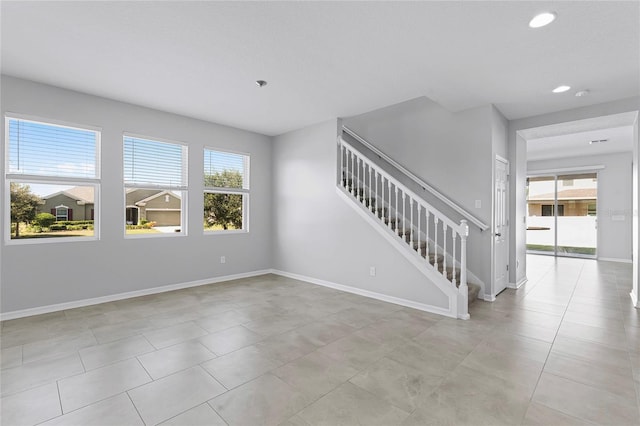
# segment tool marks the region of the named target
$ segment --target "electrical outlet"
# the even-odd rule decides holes
[[[373,265],[371,268],[370,266],[369,273],[371,277],[372,275],[372,277],[376,276],[376,269]]]
[[[225,264],[226,262],[226,258],[225,256],[221,256],[220,258],[220,262],[221,264]]]

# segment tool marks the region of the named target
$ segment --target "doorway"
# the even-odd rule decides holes
[[[493,274],[494,276],[492,294],[496,295],[506,289],[508,282],[508,263],[509,259],[508,246],[508,201],[507,197],[508,189],[508,185],[509,165],[506,159],[496,156],[495,162],[494,203],[494,230],[493,243],[494,257]]]
[[[526,241],[528,253],[572,257],[595,258],[597,254],[597,211],[598,199],[597,195],[598,177],[596,172],[569,174],[552,174],[528,177],[526,191],[527,213],[527,222]]]

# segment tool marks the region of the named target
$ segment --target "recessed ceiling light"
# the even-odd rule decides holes
[[[575,95],[576,97],[580,97],[587,96],[590,92],[590,91],[586,89],[576,92]]]
[[[529,23],[529,27],[534,28],[538,28],[543,27],[553,22],[556,18],[556,14],[553,12],[546,12],[536,15]]]
[[[263,87],[267,85],[268,84],[267,81],[263,80],[258,80],[254,83],[259,87]]]
[[[562,93],[567,91],[571,89],[571,87],[566,85],[561,85],[552,90],[553,93]]]

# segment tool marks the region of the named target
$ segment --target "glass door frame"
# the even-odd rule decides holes
[[[552,171],[548,170],[540,171],[533,171],[527,174],[527,191],[526,202],[529,203],[529,178],[546,178],[553,179],[553,188],[554,198],[553,202],[554,234],[553,251],[531,250],[527,248],[526,251],[529,254],[535,254],[559,257],[567,257],[597,259],[597,248],[598,235],[597,220],[598,200],[597,183],[599,179],[598,173],[598,169],[586,169],[582,170],[558,170]],[[596,243],[593,254],[571,253],[558,251],[558,211],[559,207],[558,202],[558,182],[559,178],[575,175],[580,176],[587,174],[591,174],[595,175],[596,183]],[[529,207],[527,207],[527,219],[529,216],[528,211]],[[529,244],[525,237],[525,245]]]

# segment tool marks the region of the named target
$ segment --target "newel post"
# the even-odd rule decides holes
[[[460,227],[461,246],[460,257],[461,255],[460,264],[460,283],[458,288],[459,296],[458,300],[459,304],[458,308],[459,314],[459,318],[464,319],[469,319],[468,308],[468,297],[467,274],[467,253],[466,244],[469,233],[469,227],[466,220],[461,220]]]

